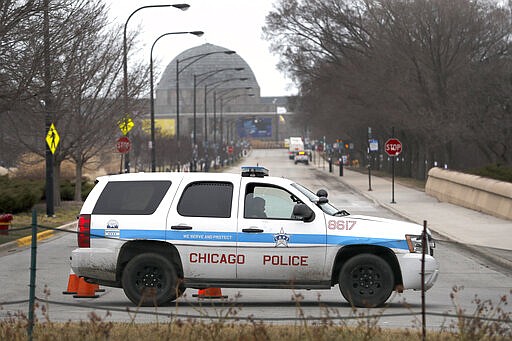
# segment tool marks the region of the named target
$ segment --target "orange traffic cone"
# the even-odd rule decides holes
[[[79,281],[79,277],[74,273],[72,269],[71,268],[68,281],[67,290],[62,292],[62,294],[76,294],[78,289]]]
[[[205,295],[206,291],[206,289],[198,289],[198,293],[196,294],[191,295],[194,297],[201,297]]]
[[[75,298],[97,298],[100,296],[96,294],[95,288],[96,290],[95,284],[93,284],[86,282],[84,278],[80,276],[77,294],[72,296]]]
[[[93,285],[96,293],[97,292],[105,292],[105,289],[100,289],[100,288],[99,284],[93,283]]]
[[[219,299],[226,298],[229,296],[222,295],[221,288],[208,288],[204,289],[199,289],[197,295],[193,295],[193,297],[203,298],[208,299]]]

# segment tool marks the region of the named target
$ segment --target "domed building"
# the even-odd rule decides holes
[[[286,107],[286,97],[261,97],[259,85],[253,72],[247,62],[233,51],[222,47],[207,43],[184,51],[172,60],[165,69],[155,91],[155,117],[158,127],[166,134],[196,137],[196,145],[206,141],[219,143],[240,138],[252,138],[281,141],[286,136],[284,131],[279,131],[282,120],[277,113],[277,108]],[[179,92],[179,106],[176,100],[177,88]]]

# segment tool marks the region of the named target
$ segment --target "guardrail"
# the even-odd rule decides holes
[[[446,170],[439,168],[431,168],[428,174],[428,179],[425,188],[425,192],[443,202],[447,202],[489,214],[504,219],[512,220],[512,183],[485,178],[478,176],[459,172]]]

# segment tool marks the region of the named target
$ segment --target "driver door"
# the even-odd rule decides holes
[[[322,279],[326,249],[326,231],[323,217],[319,216],[312,221],[307,223],[292,215],[293,207],[298,203],[303,203],[295,194],[279,185],[260,182],[254,178],[242,178],[240,191],[238,219],[239,223],[237,233],[238,238],[237,253],[244,255],[245,262],[237,266],[237,280],[260,280],[262,284],[267,283],[309,282]],[[259,206],[264,202],[263,213]],[[252,207],[256,203],[256,207]]]

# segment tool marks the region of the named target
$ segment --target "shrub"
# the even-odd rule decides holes
[[[61,199],[65,201],[73,201],[74,199],[75,183],[74,183],[69,180],[63,180],[65,181],[61,182],[60,188],[61,192]],[[94,186],[94,184],[89,182],[85,180],[82,180],[81,189],[82,191],[81,200],[84,201]]]
[[[94,183],[89,182],[87,181],[83,181],[82,184],[82,201],[86,201],[85,200],[94,186]]]
[[[10,179],[6,176],[2,176],[0,179],[0,212],[9,213],[16,213],[29,210],[37,203],[41,200],[44,192],[41,183],[33,180],[17,179]]]
[[[488,165],[482,168],[478,169],[471,170],[470,173],[481,176],[501,181],[512,182],[512,167],[508,166],[505,166],[497,164],[491,164],[493,165]]]
[[[61,200],[66,201],[72,201],[74,198],[74,193],[75,185],[69,180],[64,180],[60,185],[60,190]]]

